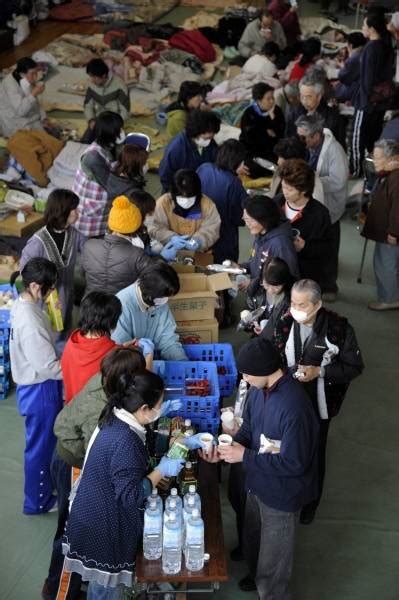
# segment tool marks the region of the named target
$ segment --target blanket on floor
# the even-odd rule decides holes
[[[23,166],[25,170],[37,183],[41,187],[46,187],[49,181],[48,176],[48,172],[54,160],[61,151],[64,145],[64,142],[55,138],[44,131],[26,130],[19,130],[8,140],[7,147],[10,154]]]

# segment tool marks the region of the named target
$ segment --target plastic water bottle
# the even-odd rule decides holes
[[[187,499],[187,501],[184,506],[183,513],[183,551],[185,554],[186,548],[186,528],[189,517],[190,518],[193,511],[196,507],[196,500],[194,496],[192,496]]]
[[[197,508],[194,508],[191,515],[188,520],[186,526],[186,566],[189,571],[198,571],[202,569],[204,564],[204,523]]]
[[[176,506],[178,511],[182,512],[183,508],[183,505],[182,500],[178,494],[177,488],[173,488],[170,490],[170,494],[167,498],[165,502],[165,510],[168,510],[170,501],[173,499],[176,501]]]
[[[193,497],[195,501],[195,508],[199,508],[198,509],[201,515],[201,499],[199,495],[196,491],[196,486],[192,484],[192,485],[189,486],[189,490],[184,497],[184,505],[185,507],[190,497]]]
[[[145,511],[144,518],[143,549],[144,557],[149,560],[155,560],[160,558],[162,553],[162,511],[158,508],[156,500],[150,500],[149,504]]]
[[[183,538],[183,529],[182,525],[183,521],[182,510],[177,504],[175,498],[171,498],[168,504],[168,506],[165,510],[164,515],[164,524],[163,526],[165,531],[165,524],[168,519],[172,513],[176,515],[176,518],[180,525],[180,544],[182,545],[183,541],[182,536]]]
[[[147,498],[147,502],[146,506],[148,507],[150,503],[153,499],[156,503],[157,508],[160,510],[161,514],[163,510],[163,503],[162,499],[158,494],[158,489],[153,487],[151,495]]]
[[[182,548],[181,543],[181,524],[175,512],[171,511],[168,515],[164,522],[163,548],[162,549],[162,569],[165,574],[177,574],[181,569],[181,552]]]

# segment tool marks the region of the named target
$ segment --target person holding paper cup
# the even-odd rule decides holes
[[[237,367],[250,387],[241,427],[235,435],[232,445],[217,445],[218,458],[232,464],[242,463],[245,476],[246,503],[243,533],[243,550],[249,569],[249,575],[240,581],[239,586],[244,591],[257,590],[260,600],[272,598],[287,598],[294,553],[295,533],[301,507],[317,496],[317,451],[319,426],[308,397],[302,386],[282,369],[280,356],[272,343],[262,337],[252,339],[241,348],[237,360]],[[210,460],[215,462],[216,458],[212,456]]]

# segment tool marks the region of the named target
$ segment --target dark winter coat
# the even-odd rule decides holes
[[[376,40],[369,40],[361,52],[360,61],[360,83],[358,92],[353,100],[354,107],[358,110],[372,110],[369,103],[369,99],[374,87],[378,84],[393,79],[393,55],[392,46],[381,39]]]
[[[395,237],[399,240],[399,168],[381,179],[374,190],[371,197],[371,203],[369,207],[366,220],[362,234],[366,238],[378,242],[387,243],[387,235],[389,234]]]
[[[324,128],[327,128],[331,130],[334,136],[345,149],[346,145],[345,121],[338,111],[337,107],[329,107],[324,98],[322,98],[318,107],[315,112],[323,118],[324,122]],[[285,136],[289,137],[297,135],[296,121],[300,116],[307,115],[308,111],[304,108],[302,104],[290,109],[286,125]]]
[[[346,102],[350,100],[351,104],[358,93],[360,82],[360,63],[361,49],[359,48],[347,59],[344,65],[340,70],[338,74],[338,83],[334,90],[336,99],[340,102]]]
[[[240,140],[245,146],[249,154],[250,158],[260,157],[275,162],[276,158],[273,151],[275,144],[284,136],[285,120],[282,110],[276,105],[274,109],[275,117],[273,120],[268,116],[262,116],[257,112],[252,104],[244,111],[241,121],[241,129]],[[266,130],[271,130],[275,133],[275,137],[268,134]]]
[[[136,190],[140,190],[144,189],[145,184],[145,180],[142,176],[138,176],[133,179],[119,176],[114,173],[110,173],[107,180],[106,190],[108,195],[109,202],[112,202],[117,196],[124,195],[128,195]]]

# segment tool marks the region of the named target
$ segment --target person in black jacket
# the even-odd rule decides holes
[[[277,161],[273,150],[275,145],[284,134],[285,124],[285,120],[282,110],[275,104],[273,88],[267,84],[262,82],[254,85],[252,89],[252,96],[253,100],[251,104],[245,111],[242,117],[241,124],[241,131],[240,140],[244,145],[248,153],[248,161],[245,162],[249,168],[252,177],[259,177],[264,175],[265,169],[253,162],[255,158],[260,158],[275,162]]]
[[[321,289],[315,281],[303,278],[292,286],[290,311],[283,315],[262,332],[261,337],[265,337],[274,343],[280,353],[283,363],[304,387],[309,395],[320,424],[320,437],[318,453],[318,474],[319,480],[318,497],[302,508],[300,520],[302,524],[310,524],[313,520],[322,494],[325,470],[326,447],[330,421],[339,411],[351,381],[362,373],[364,366],[354,330],[346,319],[322,307]]]
[[[329,264],[329,257],[331,253],[333,237],[328,209],[312,197],[314,186],[315,174],[312,168],[302,159],[289,159],[279,168],[278,173],[282,181],[282,194],[277,195],[275,199],[283,214],[291,223],[295,235],[294,245],[297,252],[300,277],[312,279],[318,282],[323,292],[330,291],[328,274]]]

